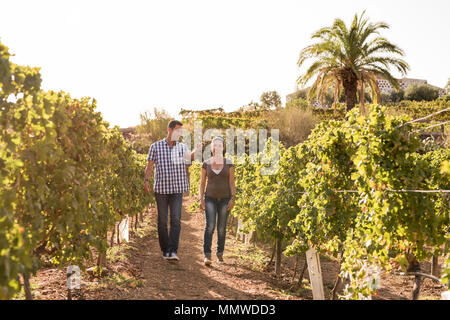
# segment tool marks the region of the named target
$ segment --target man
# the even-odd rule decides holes
[[[149,151],[148,158],[148,164],[145,173],[144,185],[146,193],[150,195],[150,189],[149,180],[154,166],[155,168],[153,191],[155,196],[157,206],[158,218],[158,234],[159,242],[162,253],[164,259],[179,261],[177,254],[181,225],[181,214],[183,193],[189,191],[188,171],[191,162],[194,158],[194,154],[202,147],[200,143],[191,154],[186,145],[177,141],[181,135],[182,123],[176,120],[171,120],[168,125],[168,133],[167,137],[152,144]],[[168,221],[169,207],[170,209],[170,232],[168,232]]]

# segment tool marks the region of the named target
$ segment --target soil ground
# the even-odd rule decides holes
[[[303,281],[298,284],[298,276],[305,262],[304,257],[282,258],[282,276],[276,277],[272,266],[266,267],[272,252],[267,245],[244,244],[237,240],[231,225],[228,232],[223,263],[218,262],[213,254],[213,263],[210,267],[203,264],[203,244],[204,216],[198,209],[191,213],[188,209],[195,200],[191,197],[185,196],[183,200],[182,225],[178,254],[180,258],[180,262],[170,262],[163,260],[159,247],[156,225],[156,208],[150,207],[144,214],[144,219],[136,230],[130,231],[130,243],[116,244],[108,250],[108,275],[101,278],[82,273],[81,290],[73,292],[72,299],[187,299],[191,300],[216,299],[226,300],[235,299],[312,299],[312,294],[308,279],[308,271],[305,272]],[[31,280],[31,286],[34,299],[52,300],[57,299],[67,299],[66,278],[65,270],[48,267],[39,271]],[[389,274],[382,274],[381,286],[377,294],[373,299],[385,299],[389,300],[410,299],[414,277]],[[338,271],[338,262],[323,256],[321,262],[325,294],[328,299]],[[440,299],[440,295],[444,288],[439,284],[425,278],[420,295],[421,299]],[[424,272],[430,273],[430,263],[424,263],[420,266]],[[216,238],[214,234],[213,245],[213,253],[216,245]],[[297,263],[295,278],[292,276]]]

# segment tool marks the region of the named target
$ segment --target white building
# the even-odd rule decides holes
[[[405,90],[410,86],[413,85],[428,85],[438,90],[439,92],[439,97],[445,95],[445,90],[441,88],[431,85],[427,83],[427,80],[419,79],[405,78],[401,78],[403,79],[398,79],[400,89]],[[393,86],[385,79],[380,77],[378,77],[377,82],[378,86],[380,89],[381,93],[385,93],[388,94],[395,90]]]

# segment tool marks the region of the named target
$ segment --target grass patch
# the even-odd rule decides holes
[[[277,295],[277,296],[290,297],[295,296],[297,295],[293,292],[289,290],[285,289],[272,289],[271,291]]]
[[[271,291],[276,294],[280,296],[289,297],[302,297],[300,298],[310,297],[312,293],[312,290],[309,282],[307,279],[303,279],[301,284],[299,286],[298,284],[292,285],[289,288],[285,289],[281,288],[273,289]]]
[[[148,218],[150,217],[146,216],[145,216],[143,221],[141,222],[139,219],[139,225],[137,229],[132,228],[132,230],[130,230],[133,234],[133,236],[137,236],[140,239],[144,238],[150,235],[156,235],[157,231],[156,227],[152,225]]]
[[[137,237],[141,239],[146,237],[150,235],[154,235],[153,236],[157,234],[157,229],[154,227],[148,224],[144,224],[146,225],[142,225],[135,231],[134,232]]]
[[[107,258],[108,262],[112,263],[123,262],[127,260],[130,256],[130,252],[127,251],[129,250],[133,250],[133,248],[124,242],[123,244],[112,246],[114,247],[109,247],[107,250]]]
[[[310,283],[308,279],[302,279],[302,287],[308,290],[312,291],[312,289]]]
[[[257,271],[263,271],[266,265],[267,258],[264,251],[256,245],[249,245],[247,246],[238,242],[233,247],[233,249],[231,253],[224,255],[227,257],[237,257],[237,265],[249,265],[252,270]]]
[[[24,286],[22,284],[20,291],[15,294],[12,298],[12,300],[24,300],[26,299]],[[30,288],[33,298],[37,298],[41,295],[35,290],[39,289],[39,285],[35,283],[30,280]]]
[[[125,288],[128,287],[135,288],[144,286],[143,280],[135,278],[123,273],[115,273],[111,275],[102,279],[98,283],[94,283],[90,285],[90,289],[96,289],[105,288],[112,287],[110,288],[119,287]]]
[[[292,290],[290,291],[292,295],[299,297],[303,297],[310,296],[312,293],[312,289],[310,283],[308,279],[302,279],[301,285],[297,287],[297,285],[295,290]]]
[[[303,297],[307,296],[311,294],[311,289],[307,287],[299,287],[295,292],[297,296],[299,296]]]

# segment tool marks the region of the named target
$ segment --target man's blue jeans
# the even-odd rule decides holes
[[[212,239],[217,219],[217,254],[222,254],[224,251],[226,232],[227,219],[230,212],[226,210],[230,198],[211,198],[205,196],[205,214],[206,222],[204,236],[204,255],[210,257],[211,255],[211,251]]]
[[[155,193],[158,215],[158,233],[160,248],[163,253],[170,253],[172,252],[177,253],[178,248],[181,225],[182,193],[170,194],[163,194]],[[169,207],[170,209],[170,234],[168,231],[168,219]]]

